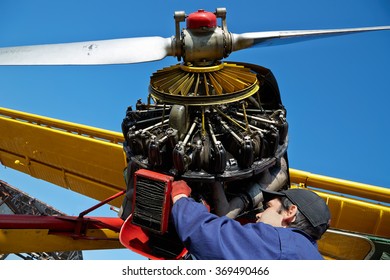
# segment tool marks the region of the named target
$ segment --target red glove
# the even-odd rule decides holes
[[[187,184],[185,181],[182,180],[178,181],[174,181],[172,184],[172,188],[171,195],[172,201],[174,197],[180,194],[183,194],[189,197],[191,193],[191,189]]]

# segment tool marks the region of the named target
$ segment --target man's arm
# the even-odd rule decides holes
[[[269,259],[278,258],[280,252],[270,252],[268,247],[273,245],[277,247],[280,247],[276,232],[273,227],[264,224],[260,225],[250,224],[243,226],[238,222],[225,216],[220,217],[209,212],[203,204],[195,202],[192,198],[188,198],[189,194],[184,181],[178,181],[180,186],[180,192],[175,188],[176,182],[173,186],[172,199],[174,203],[172,210],[172,217],[177,233],[189,252],[199,259],[257,259],[263,257]]]

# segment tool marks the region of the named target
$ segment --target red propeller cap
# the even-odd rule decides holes
[[[205,11],[201,9],[196,12],[192,13],[188,16],[186,22],[188,30],[189,29],[197,29],[206,27],[207,28],[215,28],[217,25],[217,19],[215,14],[210,12]]]

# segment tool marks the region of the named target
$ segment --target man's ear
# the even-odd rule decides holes
[[[296,205],[291,205],[288,210],[287,209],[284,213],[284,216],[282,221],[282,225],[287,226],[293,222],[295,220],[298,209]]]

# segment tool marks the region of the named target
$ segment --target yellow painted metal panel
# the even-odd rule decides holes
[[[124,140],[117,133],[56,120],[43,117],[0,108],[0,157],[1,162],[6,166],[26,173],[32,176],[72,190],[99,200],[104,199],[124,189],[125,185],[123,177],[123,170],[126,163],[121,143],[113,143],[112,141]],[[117,199],[113,204],[119,207],[120,203]]]
[[[92,138],[104,140],[104,141],[114,143],[120,143],[123,141],[123,137],[121,133],[84,125],[51,118],[42,116],[19,111],[6,108],[0,107],[0,116],[17,120],[31,123],[44,126],[55,129],[73,133],[74,134],[83,135]]]
[[[368,239],[362,236],[357,235],[343,232],[329,230],[326,232],[318,243],[319,250],[323,256],[327,259],[350,260],[362,260],[370,257],[374,250],[374,246],[372,242]]]
[[[388,206],[350,198],[315,190],[314,191],[318,194],[327,202],[331,213],[331,227],[339,229],[346,230],[353,232],[368,234],[389,238],[390,236],[390,207]]]
[[[307,172],[294,169],[290,169],[291,182],[298,185],[294,187],[302,186],[311,188],[327,201],[332,217],[331,225],[333,228],[342,229],[355,232],[380,236],[390,238],[390,189],[331,177],[314,174]]]
[[[322,189],[330,191],[338,192],[346,194],[379,201],[383,202],[390,203],[390,189],[385,188],[351,181],[315,174],[308,172],[294,169],[290,168],[290,172],[291,182],[299,184],[301,183],[307,186],[311,186]]]

